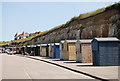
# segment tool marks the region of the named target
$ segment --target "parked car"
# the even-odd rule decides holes
[[[15,54],[14,53],[10,47],[10,49],[6,49],[6,51],[5,52],[9,55]]]
[[[13,51],[8,52],[9,55],[12,55],[13,53]]]

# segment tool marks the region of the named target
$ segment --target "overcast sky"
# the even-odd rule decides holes
[[[109,5],[113,3],[114,2],[2,2],[2,5],[0,2],[0,11],[3,13],[0,13],[0,17],[2,17],[2,19],[0,19],[0,23],[2,22],[2,25],[0,24],[0,32],[2,32],[2,38],[0,34],[0,41],[4,41],[13,40],[13,38],[16,32],[20,34],[21,33],[24,31],[25,32],[31,33],[32,32],[44,31],[52,28],[59,25],[63,24],[69,20],[73,17],[75,16],[79,16],[80,14],[85,13],[96,10],[96,9],[104,7]]]

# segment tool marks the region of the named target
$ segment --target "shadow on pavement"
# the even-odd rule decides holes
[[[92,67],[96,67],[92,65],[77,65],[75,66],[82,67],[87,67],[85,66]]]
[[[112,67],[110,66],[104,66],[92,65],[77,65],[75,66],[82,67],[88,67],[86,66],[91,67]]]

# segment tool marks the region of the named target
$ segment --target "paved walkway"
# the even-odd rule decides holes
[[[53,64],[61,67],[66,68],[70,70],[71,70],[82,73],[86,75],[98,78],[107,79],[118,79],[118,67],[120,66],[93,66],[92,63],[77,63],[74,61],[62,61],[58,59],[53,59],[45,57],[35,56],[24,56],[26,57],[34,59],[39,60]]]
[[[22,79],[22,80],[22,81],[26,81],[27,80],[23,80],[24,79],[29,79],[29,81],[42,81],[38,79],[88,79],[97,81],[96,80],[96,79],[83,74],[78,73],[68,70],[64,68],[59,67],[52,64],[49,64],[42,61],[32,59],[18,56],[14,55],[0,54],[0,57],[2,57],[2,79]],[[14,80],[17,81],[19,80]],[[36,80],[37,79],[39,80]]]

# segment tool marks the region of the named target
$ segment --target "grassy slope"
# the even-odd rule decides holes
[[[110,5],[106,7],[95,10],[97,11],[88,12],[90,13],[80,14],[80,16],[76,16],[70,19],[70,21],[68,21],[64,24],[57,26],[49,30],[45,31],[40,35],[38,36],[41,36],[56,30],[60,28],[64,28],[68,26],[71,22],[75,20],[79,20],[92,16],[99,14],[108,10],[112,8],[114,8],[120,6],[120,3],[117,3]]]

